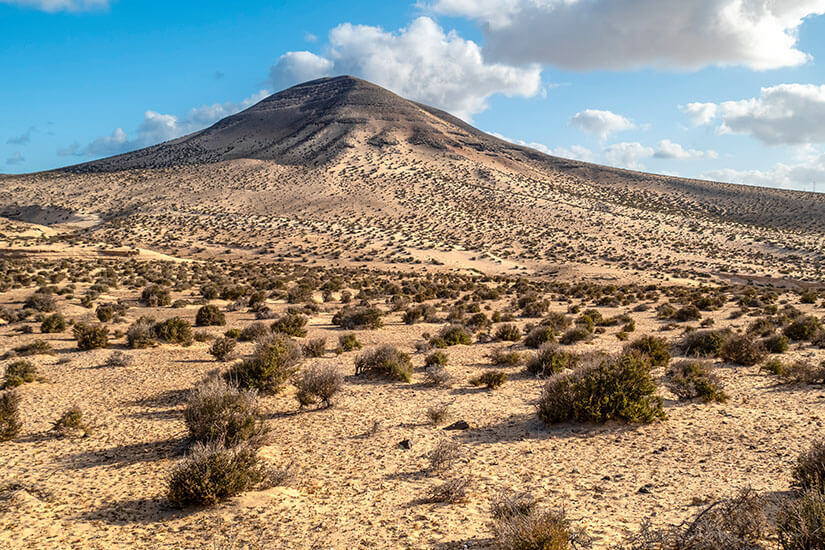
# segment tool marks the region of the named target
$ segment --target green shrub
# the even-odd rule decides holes
[[[192,440],[204,443],[219,442],[228,447],[234,446],[244,442],[253,445],[261,444],[266,431],[259,409],[257,394],[254,390],[241,390],[219,378],[212,378],[194,388],[189,394],[184,412],[184,418]]]
[[[789,341],[786,336],[778,334],[774,334],[763,339],[762,343],[767,352],[775,354],[781,354],[787,352],[789,348]]]
[[[60,333],[65,331],[67,324],[63,315],[59,313],[55,313],[44,318],[41,324],[41,333]]]
[[[318,338],[310,339],[303,345],[302,350],[305,357],[317,358],[323,356],[326,350],[326,343],[327,341],[325,337],[320,337]]]
[[[527,364],[527,369],[531,374],[541,376],[548,376],[559,373],[566,369],[571,369],[577,366],[580,360],[579,356],[574,353],[563,351],[556,344],[548,343],[541,346],[537,352],[530,359]]]
[[[555,333],[559,333],[565,330],[571,326],[572,322],[564,313],[558,312],[550,312],[542,321],[540,325],[550,327]]]
[[[524,340],[524,345],[529,348],[537,349],[547,343],[551,343],[556,341],[555,332],[552,327],[540,325],[531,329]]]
[[[22,423],[20,419],[19,405],[21,400],[20,395],[14,391],[5,391],[0,394],[0,442],[12,440],[19,434],[22,428]]]
[[[231,383],[234,382],[241,388],[255,389],[264,394],[275,394],[281,391],[285,385],[298,370],[301,359],[301,353],[298,345],[285,334],[278,333],[258,341],[253,355],[249,358],[231,368],[225,375],[225,379]]]
[[[364,308],[357,308],[345,307],[333,316],[332,323],[344,329],[350,330],[373,329],[377,329],[382,326],[381,311],[374,307]]]
[[[656,386],[651,376],[651,364],[648,357],[637,353],[627,353],[618,357],[608,358],[580,368],[571,373],[554,375],[547,381],[538,405],[538,417],[548,425],[569,420],[603,422],[616,419],[628,422],[650,422],[664,418],[661,397],[655,395]]]
[[[52,431],[58,436],[63,437],[76,435],[81,436],[87,436],[92,432],[92,428],[87,424],[82,411],[79,406],[73,406],[68,410],[53,424]]]
[[[793,341],[811,340],[822,328],[820,320],[813,316],[799,316],[790,323],[784,330],[784,334]]]
[[[522,336],[522,333],[515,324],[504,324],[498,327],[495,333],[495,339],[502,341],[509,341],[516,342],[520,340]]]
[[[36,292],[27,298],[24,303],[24,309],[31,309],[42,312],[48,312],[55,311],[57,307],[55,298],[51,293],[43,292]]]
[[[218,337],[212,344],[209,350],[210,354],[220,361],[225,361],[231,356],[236,346],[236,341],[230,338],[222,337]]]
[[[37,381],[37,367],[32,363],[25,360],[20,360],[10,363],[6,368],[5,373],[4,388],[13,388],[21,385],[25,383],[31,383]]]
[[[705,402],[724,402],[729,398],[722,389],[721,383],[717,376],[712,372],[710,365],[696,361],[684,361],[674,364],[667,374],[667,385],[681,400],[700,398]]]
[[[694,305],[690,304],[679,309],[675,311],[672,317],[673,320],[681,322],[695,321],[701,319],[701,313],[699,309]]]
[[[157,338],[165,342],[173,344],[180,344],[184,346],[192,345],[193,339],[192,327],[190,322],[180,317],[173,317],[154,325],[153,332]]]
[[[307,406],[321,400],[323,407],[327,408],[332,405],[331,399],[335,394],[339,392],[343,384],[343,377],[339,371],[338,367],[334,365],[313,365],[304,370],[296,381],[297,392],[296,396],[301,407]]]
[[[448,356],[445,352],[441,351],[435,351],[427,356],[425,360],[425,368],[429,368],[438,366],[443,367],[447,365],[448,361]]]
[[[411,382],[413,369],[409,355],[390,345],[385,345],[366,351],[358,356],[355,361],[355,372],[356,376],[364,374],[376,374],[407,382]]]
[[[271,327],[272,332],[279,332],[291,336],[300,338],[306,336],[307,332],[305,328],[308,321],[307,317],[305,315],[288,313],[274,321]]]
[[[508,351],[500,348],[498,349],[494,349],[490,356],[492,364],[498,366],[517,366],[522,360],[522,354],[514,351]]]
[[[473,378],[469,381],[472,386],[485,386],[489,389],[496,389],[502,386],[507,380],[507,374],[502,371],[495,370],[491,371],[488,371],[478,376]]]
[[[720,357],[728,362],[746,366],[751,366],[757,364],[763,360],[765,355],[765,351],[760,342],[749,335],[733,335],[725,342],[720,351]]]
[[[139,302],[148,307],[154,307],[167,306],[171,304],[171,293],[169,288],[157,285],[151,285],[143,288]]]
[[[108,322],[112,320],[115,314],[115,310],[111,304],[102,304],[97,307],[96,312],[97,319],[101,322]]]
[[[344,334],[339,336],[339,344],[337,350],[338,353],[347,352],[363,348],[361,344],[358,340],[356,334]]]
[[[666,366],[670,361],[671,357],[670,350],[670,346],[667,341],[663,338],[648,335],[638,338],[625,347],[625,353],[635,351],[648,357],[652,366]]]
[[[204,305],[198,309],[196,316],[196,326],[224,326],[226,322],[224,313],[215,305]]]
[[[76,323],[73,329],[73,334],[77,342],[78,349],[83,350],[88,350],[108,347],[108,336],[109,332],[108,328],[102,325],[95,325],[83,323]]]
[[[472,343],[472,335],[461,325],[451,325],[441,329],[437,338],[448,346],[459,345],[468,345]]]
[[[46,354],[53,354],[51,344],[44,340],[36,340],[30,343],[20,346],[14,348],[15,353],[20,356],[28,356]]]
[[[233,328],[226,331],[225,330],[224,336],[227,338],[235,340],[239,340],[241,338],[241,334],[242,334],[241,330],[237,328]]]
[[[213,505],[246,491],[260,487],[268,481],[268,470],[254,448],[243,445],[227,448],[216,442],[204,443],[196,443],[187,457],[173,470],[169,483],[168,498],[174,504],[180,507],[194,504],[199,505]]]
[[[694,357],[716,357],[720,356],[722,348],[728,340],[732,337],[733,333],[728,329],[716,330],[694,331],[686,334],[679,345],[684,355]]]
[[[566,331],[559,340],[559,343],[563,345],[571,345],[581,341],[588,340],[591,336],[592,332],[585,327],[577,326]]]
[[[778,512],[776,519],[776,528],[780,549],[785,550],[811,550],[825,548],[825,496],[820,491],[807,491],[799,498],[785,501]]]

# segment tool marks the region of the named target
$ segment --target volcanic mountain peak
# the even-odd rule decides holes
[[[455,117],[437,109],[405,99],[379,86],[351,76],[340,76],[303,83],[268,97],[248,109],[223,119],[206,129],[168,142],[137,151],[72,167],[70,171],[91,172],[207,164],[237,159],[269,160],[291,165],[314,164],[328,160],[347,148],[363,145],[379,148],[396,146],[403,143],[442,150],[467,144],[477,150],[500,149],[504,143],[479,131]]]

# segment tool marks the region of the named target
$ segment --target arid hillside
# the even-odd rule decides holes
[[[5,216],[42,225],[79,224],[84,237],[116,245],[149,247],[191,258],[219,253],[302,258],[343,265],[365,262],[383,267],[432,265],[481,271],[640,278],[740,276],[822,281],[825,220],[825,200],[821,195],[689,180],[638,173],[556,158],[494,138],[439,110],[404,99],[352,76],[316,80],[285,90],[202,131],[143,150],[49,172],[0,178],[0,209]]]

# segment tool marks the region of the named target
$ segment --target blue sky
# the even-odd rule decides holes
[[[426,2],[341,2],[306,0],[299,2],[208,2],[138,0],[0,0],[0,59],[5,81],[0,90],[0,173],[19,173],[55,168],[160,142],[202,128],[290,84],[329,74],[355,74],[411,98],[450,110],[486,131],[563,156],[649,171],[780,187],[825,190],[825,0],[528,0],[434,0]]]

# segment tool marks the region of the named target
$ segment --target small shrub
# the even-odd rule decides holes
[[[355,361],[355,372],[356,376],[363,374],[376,374],[407,382],[411,381],[413,369],[409,355],[390,345],[385,345],[366,351],[357,357]]]
[[[522,508],[515,506],[511,507],[494,504],[493,509],[494,522],[492,528],[497,547],[503,550],[572,550],[590,545],[589,539],[585,533],[573,529],[563,510],[553,510],[537,508],[532,502]]]
[[[224,336],[231,339],[235,340],[239,340],[241,336],[241,330],[236,328],[233,328],[226,331],[225,330]]]
[[[671,357],[669,344],[665,339],[652,336],[644,336],[635,340],[630,344],[625,347],[625,353],[635,351],[649,358],[652,366],[666,366],[670,361]]]
[[[59,313],[55,313],[44,318],[41,324],[41,333],[60,333],[66,331],[67,324],[63,315]]]
[[[78,349],[83,350],[88,350],[108,347],[108,336],[109,332],[108,328],[102,325],[95,325],[83,323],[77,323],[73,329],[73,334],[77,342]]]
[[[819,320],[813,316],[800,316],[794,320],[785,328],[784,333],[787,337],[794,341],[811,340],[818,331],[822,329],[822,326]]]
[[[530,330],[524,340],[524,345],[530,348],[537,349],[544,344],[556,342],[555,332],[553,328],[548,326],[539,326]]]
[[[306,336],[307,332],[305,327],[308,321],[307,317],[303,315],[287,313],[275,321],[271,326],[272,332],[279,332],[291,336],[300,338]]]
[[[224,375],[227,381],[236,383],[240,388],[255,389],[264,394],[274,394],[279,393],[292,376],[297,372],[301,358],[301,353],[298,345],[285,334],[277,333],[266,338],[258,340],[253,356],[234,366]]]
[[[763,339],[762,343],[766,351],[773,354],[782,354],[788,351],[789,347],[789,341],[786,336],[779,334],[774,334]]]
[[[793,486],[798,492],[815,491],[825,494],[825,440],[821,440],[814,442],[810,448],[799,456],[792,472]]]
[[[550,312],[542,321],[540,325],[550,327],[555,333],[559,333],[569,328],[572,323],[570,319],[563,313],[559,312]]]
[[[763,360],[765,355],[765,351],[760,342],[749,335],[733,335],[725,342],[720,351],[721,358],[728,362],[746,366],[751,366],[757,364]]]
[[[469,479],[460,478],[455,478],[433,487],[429,491],[427,501],[433,503],[457,504],[466,502],[468,498],[467,493],[470,483]]]
[[[22,428],[22,423],[20,419],[19,406],[21,399],[19,394],[13,390],[0,393],[0,442],[12,440],[19,434]]]
[[[428,408],[425,414],[430,425],[435,426],[443,424],[449,416],[449,404],[443,403],[444,404],[434,405]]]
[[[472,336],[463,325],[451,325],[443,328],[439,333],[437,338],[444,342],[447,346],[460,345],[468,345],[472,343]]]
[[[681,399],[689,399],[700,398],[705,402],[725,402],[728,397],[722,390],[721,383],[708,364],[695,361],[683,361],[673,365],[667,374],[667,386]]]
[[[151,285],[143,288],[139,302],[148,307],[154,307],[167,306],[171,304],[171,294],[169,288],[156,285]]]
[[[502,341],[507,341],[516,342],[520,340],[523,335],[516,325],[507,323],[509,324],[504,324],[498,327],[494,335],[495,339]]]
[[[196,326],[224,326],[226,322],[224,313],[215,305],[204,305],[198,309],[196,316]]]
[[[428,385],[435,387],[449,387],[453,382],[453,378],[447,369],[439,365],[435,365],[425,369],[424,373],[425,381]]]
[[[806,491],[800,498],[787,500],[781,507],[776,517],[776,529],[780,547],[784,550],[809,550],[825,548],[825,495],[818,491]]]
[[[352,351],[361,349],[362,347],[355,334],[344,334],[339,337],[339,343],[338,347],[336,351],[339,353]]]
[[[25,360],[19,360],[11,363],[6,367],[5,374],[4,388],[13,388],[27,383],[31,383],[37,381],[37,367],[32,363]]]
[[[36,292],[27,298],[24,303],[24,309],[31,309],[42,312],[48,312],[55,311],[57,307],[55,298],[51,293],[41,292]]]
[[[576,354],[564,351],[554,344],[544,344],[539,349],[536,354],[531,357],[527,364],[527,369],[531,374],[541,376],[548,376],[559,373],[566,369],[571,369],[577,366],[580,358]]]
[[[344,329],[350,330],[377,329],[382,326],[381,311],[374,307],[362,308],[357,308],[345,307],[333,316],[332,323]]]
[[[309,339],[302,347],[303,355],[306,357],[315,358],[322,357],[326,350],[326,345],[327,341],[325,337],[318,337],[320,338]]]
[[[457,460],[461,458],[462,454],[460,445],[453,440],[443,439],[437,443],[427,456],[430,463],[429,472],[443,472],[450,469]]]
[[[237,343],[234,339],[223,337],[218,337],[212,344],[209,350],[210,354],[220,361],[225,361],[231,357]]]
[[[127,354],[122,351],[115,351],[108,357],[106,361],[105,366],[113,368],[117,368],[131,366],[134,364],[134,358]]]
[[[691,357],[720,357],[721,349],[731,337],[733,333],[728,329],[718,330],[694,331],[686,334],[679,345],[684,355]]]
[[[204,443],[219,442],[228,447],[234,446],[244,442],[253,445],[260,444],[266,432],[259,410],[257,394],[254,390],[241,390],[220,378],[214,377],[195,387],[189,394],[184,412],[184,418],[191,437],[194,441]]]
[[[570,345],[589,339],[591,335],[591,331],[584,327],[575,327],[566,331],[559,340],[559,343],[563,345]]]
[[[127,330],[126,336],[128,346],[133,349],[139,349],[149,347],[156,344],[153,328],[155,320],[149,317],[142,316],[133,323]]]
[[[271,332],[262,322],[255,322],[243,328],[239,336],[239,341],[256,341],[271,334]]]
[[[804,360],[799,360],[787,365],[779,363],[778,366],[771,364],[765,365],[766,370],[772,367],[776,369],[774,373],[778,375],[784,383],[791,384],[818,384],[825,383],[825,362],[818,365]]]
[[[343,377],[336,365],[313,365],[303,371],[302,375],[296,382],[297,392],[296,397],[299,402],[301,407],[307,406],[321,400],[323,407],[327,408],[332,406],[332,397],[339,392],[343,385]]]
[[[184,346],[190,346],[194,339],[191,324],[186,320],[180,317],[173,317],[154,325],[153,332],[157,338],[168,343],[175,344],[180,344]]]
[[[87,436],[92,432],[91,428],[85,421],[83,412],[77,405],[67,410],[53,425],[52,430],[57,436],[64,437],[78,435]]]
[[[97,307],[96,312],[97,319],[101,322],[109,322],[114,318],[115,312],[114,307],[110,304],[102,304]]]
[[[509,351],[499,348],[498,349],[494,349],[490,356],[492,364],[496,366],[506,366],[511,367],[516,366],[521,363],[522,359],[523,359],[522,354],[514,351]]]
[[[492,370],[494,371],[488,371],[470,380],[470,384],[474,386],[484,386],[490,389],[497,389],[503,385],[507,380],[507,374],[502,371]]]
[[[242,445],[228,449],[217,442],[204,443],[196,443],[187,457],[173,470],[169,483],[168,498],[174,504],[180,507],[195,504],[209,506],[265,484],[268,480],[268,470],[254,448]]]
[[[433,367],[443,367],[447,365],[448,361],[448,355],[444,352],[439,350],[432,353],[427,356],[425,360],[425,370]]]
[[[41,340],[36,340],[28,344],[14,348],[15,353],[19,356],[27,356],[47,354],[52,354],[52,347],[47,341]]]
[[[547,381],[538,404],[538,416],[544,423],[551,424],[572,420],[581,421],[606,422],[612,419],[646,423],[665,418],[661,397],[654,395],[657,388],[650,374],[651,364],[647,357],[637,353],[629,353],[618,357],[605,358],[579,368],[571,373],[554,375]]]

